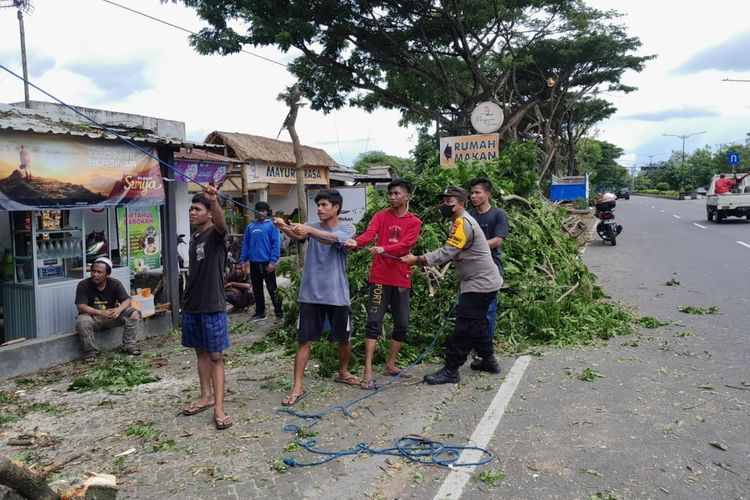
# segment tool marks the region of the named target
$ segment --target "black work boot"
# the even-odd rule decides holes
[[[451,370],[446,367],[443,367],[433,374],[429,374],[424,376],[424,380],[427,384],[432,385],[442,384],[449,383],[458,383],[460,380],[460,376],[458,370]]]
[[[501,367],[493,355],[492,357],[487,359],[483,359],[478,362],[474,362],[469,366],[474,370],[486,372],[496,374],[501,372]]]

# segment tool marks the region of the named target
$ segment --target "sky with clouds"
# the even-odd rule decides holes
[[[137,15],[100,0],[33,0],[34,9],[25,19],[30,81],[67,103],[185,121],[189,140],[202,141],[210,131],[219,130],[277,137],[287,110],[275,97],[294,81],[284,67],[245,53],[223,56],[201,56],[189,46],[186,33]],[[686,152],[702,146],[743,141],[750,128],[750,83],[721,81],[725,78],[750,80],[750,26],[742,12],[747,0],[715,0],[707,4],[692,4],[679,0],[586,0],[590,5],[604,10],[613,9],[623,14],[619,22],[627,26],[630,35],[639,37],[643,44],[639,53],[656,55],[643,72],[626,74],[624,82],[639,88],[629,95],[611,94],[606,96],[619,109],[615,116],[597,127],[597,137],[622,147],[627,152],[621,161],[628,167],[667,158],[671,151],[681,150],[682,140],[662,134],[685,135],[706,131],[685,141]],[[349,165],[358,154],[372,149],[406,157],[415,145],[416,131],[398,127],[398,111],[367,112],[346,108],[327,115],[305,109],[298,116],[298,131],[303,143],[323,148],[337,161]],[[115,0],[121,4],[196,32],[204,25],[191,10],[173,3],[162,4],[156,0]],[[17,19],[13,9],[0,9],[0,64],[20,74],[21,68]],[[23,101],[22,82],[0,69],[0,102]],[[283,64],[293,57],[270,48],[245,48],[249,51]],[[31,99],[51,100],[32,88]],[[289,140],[285,130],[278,138]]]

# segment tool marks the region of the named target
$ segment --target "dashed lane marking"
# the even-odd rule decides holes
[[[678,219],[681,219],[681,217],[677,215],[673,214],[672,215],[672,216]]]
[[[750,248],[750,244],[749,244],[741,241],[737,241],[735,242],[745,247]]]
[[[697,223],[693,223],[693,225],[702,229],[706,229],[708,228],[704,226]]]
[[[518,357],[472,435],[469,444],[480,448],[485,448],[493,436],[500,421],[531,360],[531,356],[526,355]],[[442,485],[433,500],[459,499],[465,486],[474,473],[475,466],[454,468]],[[481,450],[465,450],[456,463],[476,462],[482,458]]]
[[[664,209],[660,210],[661,213],[665,213],[666,211],[667,210],[662,210]]]

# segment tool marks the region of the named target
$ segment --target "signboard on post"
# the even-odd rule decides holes
[[[727,153],[728,164],[731,166],[735,166],[739,164],[740,162],[740,156],[739,152],[733,151],[731,151]]]
[[[342,195],[343,201],[343,205],[338,219],[343,222],[349,222],[356,225],[363,217],[367,210],[367,190],[366,186],[355,186],[353,187],[336,187],[335,189]],[[318,222],[317,209],[314,199],[320,189],[307,189],[308,215],[309,222]]]
[[[296,184],[296,170],[294,166],[288,166],[265,164],[257,164],[253,162],[248,165],[247,170],[247,183],[254,183],[283,184]],[[306,166],[304,169],[304,184],[325,185],[329,184],[329,175],[328,168],[320,166]]]
[[[498,133],[488,134],[463,136],[445,137],[440,137],[440,165],[444,167],[454,167],[457,161],[469,161],[473,160],[486,161],[492,160],[498,158],[500,138]]]

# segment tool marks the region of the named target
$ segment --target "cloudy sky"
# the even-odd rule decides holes
[[[292,56],[269,49],[246,49],[281,64],[275,64],[246,53],[224,56],[200,56],[189,47],[186,33],[121,9],[102,0],[33,0],[34,11],[25,17],[27,49],[31,82],[67,103],[185,121],[189,140],[201,141],[212,130],[244,132],[276,138],[287,110],[275,96],[294,81],[283,66]],[[682,140],[662,134],[683,135],[706,131],[685,140],[688,153],[696,147],[741,141],[750,130],[750,83],[723,82],[722,78],[750,79],[750,25],[741,13],[747,0],[715,0],[700,9],[680,0],[587,0],[598,8],[619,10],[623,15],[621,22],[644,43],[640,53],[658,55],[641,74],[628,74],[624,81],[640,89],[628,95],[608,95],[619,110],[614,118],[598,127],[598,137],[616,144],[626,151],[622,164],[632,166],[665,159],[672,150],[681,150]],[[324,148],[335,160],[349,165],[358,154],[368,150],[381,150],[404,157],[415,144],[415,131],[398,127],[398,112],[368,112],[346,109],[328,115],[304,109],[297,121],[302,142]],[[171,3],[163,5],[156,0],[114,0],[132,8],[196,32],[204,25],[191,10]],[[21,69],[17,18],[13,9],[0,9],[0,64],[20,73]],[[23,101],[22,82],[0,69],[0,102]],[[32,100],[51,100],[32,89]],[[285,131],[279,138],[289,140]]]

